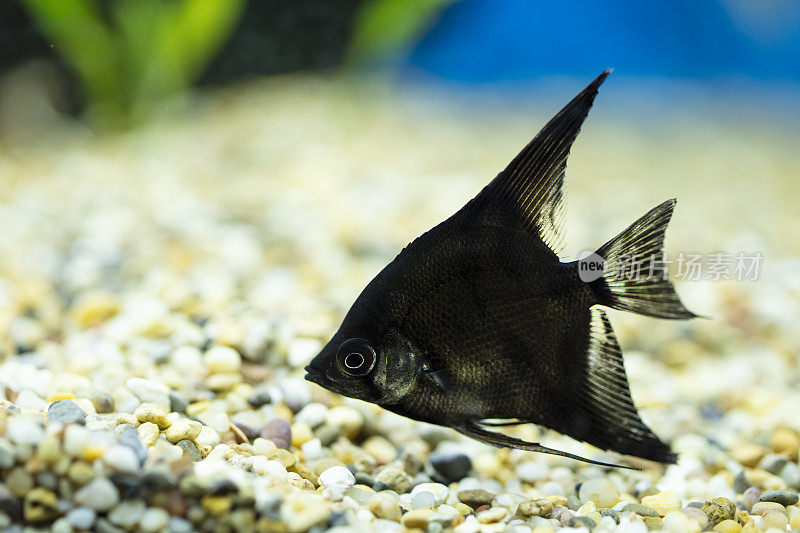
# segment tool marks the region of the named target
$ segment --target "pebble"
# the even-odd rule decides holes
[[[633,503],[627,503],[622,509],[623,512],[632,512],[640,516],[645,516],[656,517],[660,516],[659,512],[652,508],[647,506]]]
[[[76,507],[68,512],[66,516],[67,519],[72,526],[77,529],[91,529],[96,519],[96,511],[87,507]]]
[[[113,508],[108,514],[109,521],[115,525],[127,529],[131,528],[137,525],[141,519],[145,511],[145,504],[140,500],[127,500],[120,503]]]
[[[713,530],[723,533],[737,533],[741,531],[743,527],[739,523],[731,519],[727,519],[720,522],[713,527]]]
[[[138,436],[143,444],[148,447],[152,447],[156,442],[160,434],[159,426],[152,422],[145,422],[138,425],[137,432]]]
[[[199,435],[203,425],[193,420],[190,420],[181,418],[173,422],[171,426],[166,429],[165,436],[168,441],[172,443],[177,443],[178,441],[185,440],[194,441]]]
[[[463,490],[458,492],[457,496],[460,501],[474,509],[484,505],[489,505],[494,500],[495,495],[484,490],[478,489],[474,489],[470,490]],[[550,510],[552,510],[552,505],[550,505]]]
[[[41,487],[37,487],[30,490],[25,496],[23,510],[25,520],[32,523],[39,523],[52,520],[60,515],[57,496],[52,492]]]
[[[447,483],[459,481],[468,475],[472,468],[472,463],[470,459],[466,454],[460,453],[434,453],[429,456],[429,460],[432,466],[437,473],[442,476]]]
[[[500,507],[494,507],[480,512],[476,514],[477,521],[483,524],[491,524],[499,522],[505,518],[508,514],[508,511],[504,508]]]
[[[420,491],[412,496],[412,504],[413,508],[417,509],[422,508],[431,508],[435,507],[436,502],[434,496],[431,492],[427,491]]]
[[[597,526],[597,522],[589,517],[582,516],[571,517],[567,524],[568,527],[575,528],[585,527],[589,530],[591,530]]]
[[[782,490],[770,490],[772,491],[767,491],[761,494],[759,501],[764,502],[774,502],[782,505],[786,507],[798,503],[798,494],[796,491]]]
[[[671,511],[677,511],[681,509],[681,501],[678,495],[671,491],[664,491],[657,494],[645,497],[641,499],[641,503],[656,510],[662,518],[664,516]]]
[[[428,493],[432,495],[433,499],[433,506],[437,507],[442,504],[447,500],[449,493],[449,488],[443,484],[435,483],[420,483],[413,488],[411,492],[412,499],[413,498],[422,493]]]
[[[597,507],[610,508],[619,501],[620,496],[619,492],[610,481],[603,478],[595,478],[584,481],[581,485],[579,491],[579,497],[582,504],[588,501],[593,501]]]
[[[72,423],[85,424],[87,414],[71,400],[59,400],[50,404],[47,413],[47,418],[48,422],[53,423],[68,424]]]
[[[328,411],[328,407],[320,403],[312,402],[303,407],[294,417],[294,422],[303,422],[313,429],[314,429],[325,423]]]
[[[417,509],[406,512],[402,517],[401,522],[404,527],[411,529],[416,529],[427,530],[429,519],[433,512],[431,509]]]
[[[111,470],[122,473],[138,473],[140,466],[140,461],[135,452],[131,447],[118,444],[107,448],[103,454],[102,460]]]
[[[172,423],[162,409],[155,405],[145,403],[135,410],[134,415],[140,423],[150,422],[156,425],[162,431],[168,428]]]
[[[772,511],[776,511],[781,512],[785,514],[786,510],[784,506],[779,503],[775,502],[759,502],[754,504],[750,512],[751,515],[763,515],[767,513]]]
[[[320,485],[327,488],[334,488],[339,489],[342,493],[355,484],[355,477],[347,468],[340,466],[334,466],[323,471],[318,478]]]
[[[709,523],[713,526],[725,520],[733,519],[736,515],[736,508],[732,501],[725,498],[714,498],[704,503],[701,509],[706,515]]]
[[[777,511],[768,511],[762,516],[761,523],[762,528],[766,530],[773,528],[784,532],[789,524],[788,518],[785,512]]]
[[[87,507],[99,512],[108,511],[117,505],[120,501],[119,492],[116,486],[107,479],[100,476],[92,481],[75,493],[74,498],[75,502],[82,506]]]
[[[370,497],[369,504],[370,511],[378,518],[399,522],[401,519],[401,511],[396,499],[389,495],[384,493],[375,493]]]
[[[240,371],[242,362],[240,354],[235,350],[226,346],[214,345],[205,353],[204,362],[207,372],[224,374],[225,373],[235,373]]]
[[[18,417],[12,417],[8,422],[6,432],[6,437],[12,442],[21,445],[34,445],[39,443],[44,437],[44,428],[38,418],[30,417],[20,416]]]
[[[536,498],[532,500],[520,503],[517,507],[515,515],[519,518],[540,517],[548,518],[553,510],[554,502],[549,498]]]
[[[286,449],[288,450],[291,445],[292,440],[290,423],[286,420],[281,418],[275,418],[266,423],[261,432],[261,437],[271,441],[279,448]]]
[[[181,449],[183,457],[195,462],[202,460],[203,456],[194,442],[185,439],[177,442],[176,445]]]
[[[135,377],[131,377],[126,382],[126,387],[143,402],[155,405],[163,409],[168,409],[170,404],[169,393],[169,388],[158,382],[146,379]]]
[[[377,483],[386,488],[401,494],[406,492],[411,487],[411,479],[404,471],[399,468],[394,467],[386,467],[379,471],[375,477],[376,485],[375,490],[382,490],[377,487]]]
[[[139,530],[148,533],[154,533],[162,531],[167,528],[170,521],[169,513],[163,509],[159,508],[148,508],[143,513],[139,522]]]

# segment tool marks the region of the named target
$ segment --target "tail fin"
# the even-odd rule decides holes
[[[616,309],[625,310],[648,316],[669,319],[686,319],[698,317],[683,305],[672,284],[667,278],[663,252],[663,242],[666,229],[676,203],[675,198],[666,201],[652,209],[617,236],[602,246],[597,252],[605,261],[604,276],[591,283],[599,299],[599,303]]]

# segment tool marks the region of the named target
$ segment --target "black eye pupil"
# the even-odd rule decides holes
[[[346,367],[350,369],[357,369],[364,364],[365,360],[362,354],[353,352],[347,355],[344,362]]]
[[[375,351],[365,339],[349,339],[340,345],[337,354],[340,367],[345,374],[355,377],[360,377],[368,375],[374,367],[377,359]]]

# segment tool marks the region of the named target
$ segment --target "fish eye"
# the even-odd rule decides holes
[[[341,344],[337,353],[337,359],[340,366],[343,371],[350,376],[359,377],[367,375],[374,368],[377,358],[374,350],[365,339],[354,338],[346,341]]]

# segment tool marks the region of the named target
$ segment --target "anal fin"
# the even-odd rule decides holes
[[[499,433],[487,430],[474,422],[470,421],[457,426],[453,428],[465,435],[476,440],[498,447],[505,447],[518,449],[561,456],[600,466],[636,470],[641,470],[632,466],[609,463],[588,459],[577,455],[543,446],[538,443],[533,443]]]

